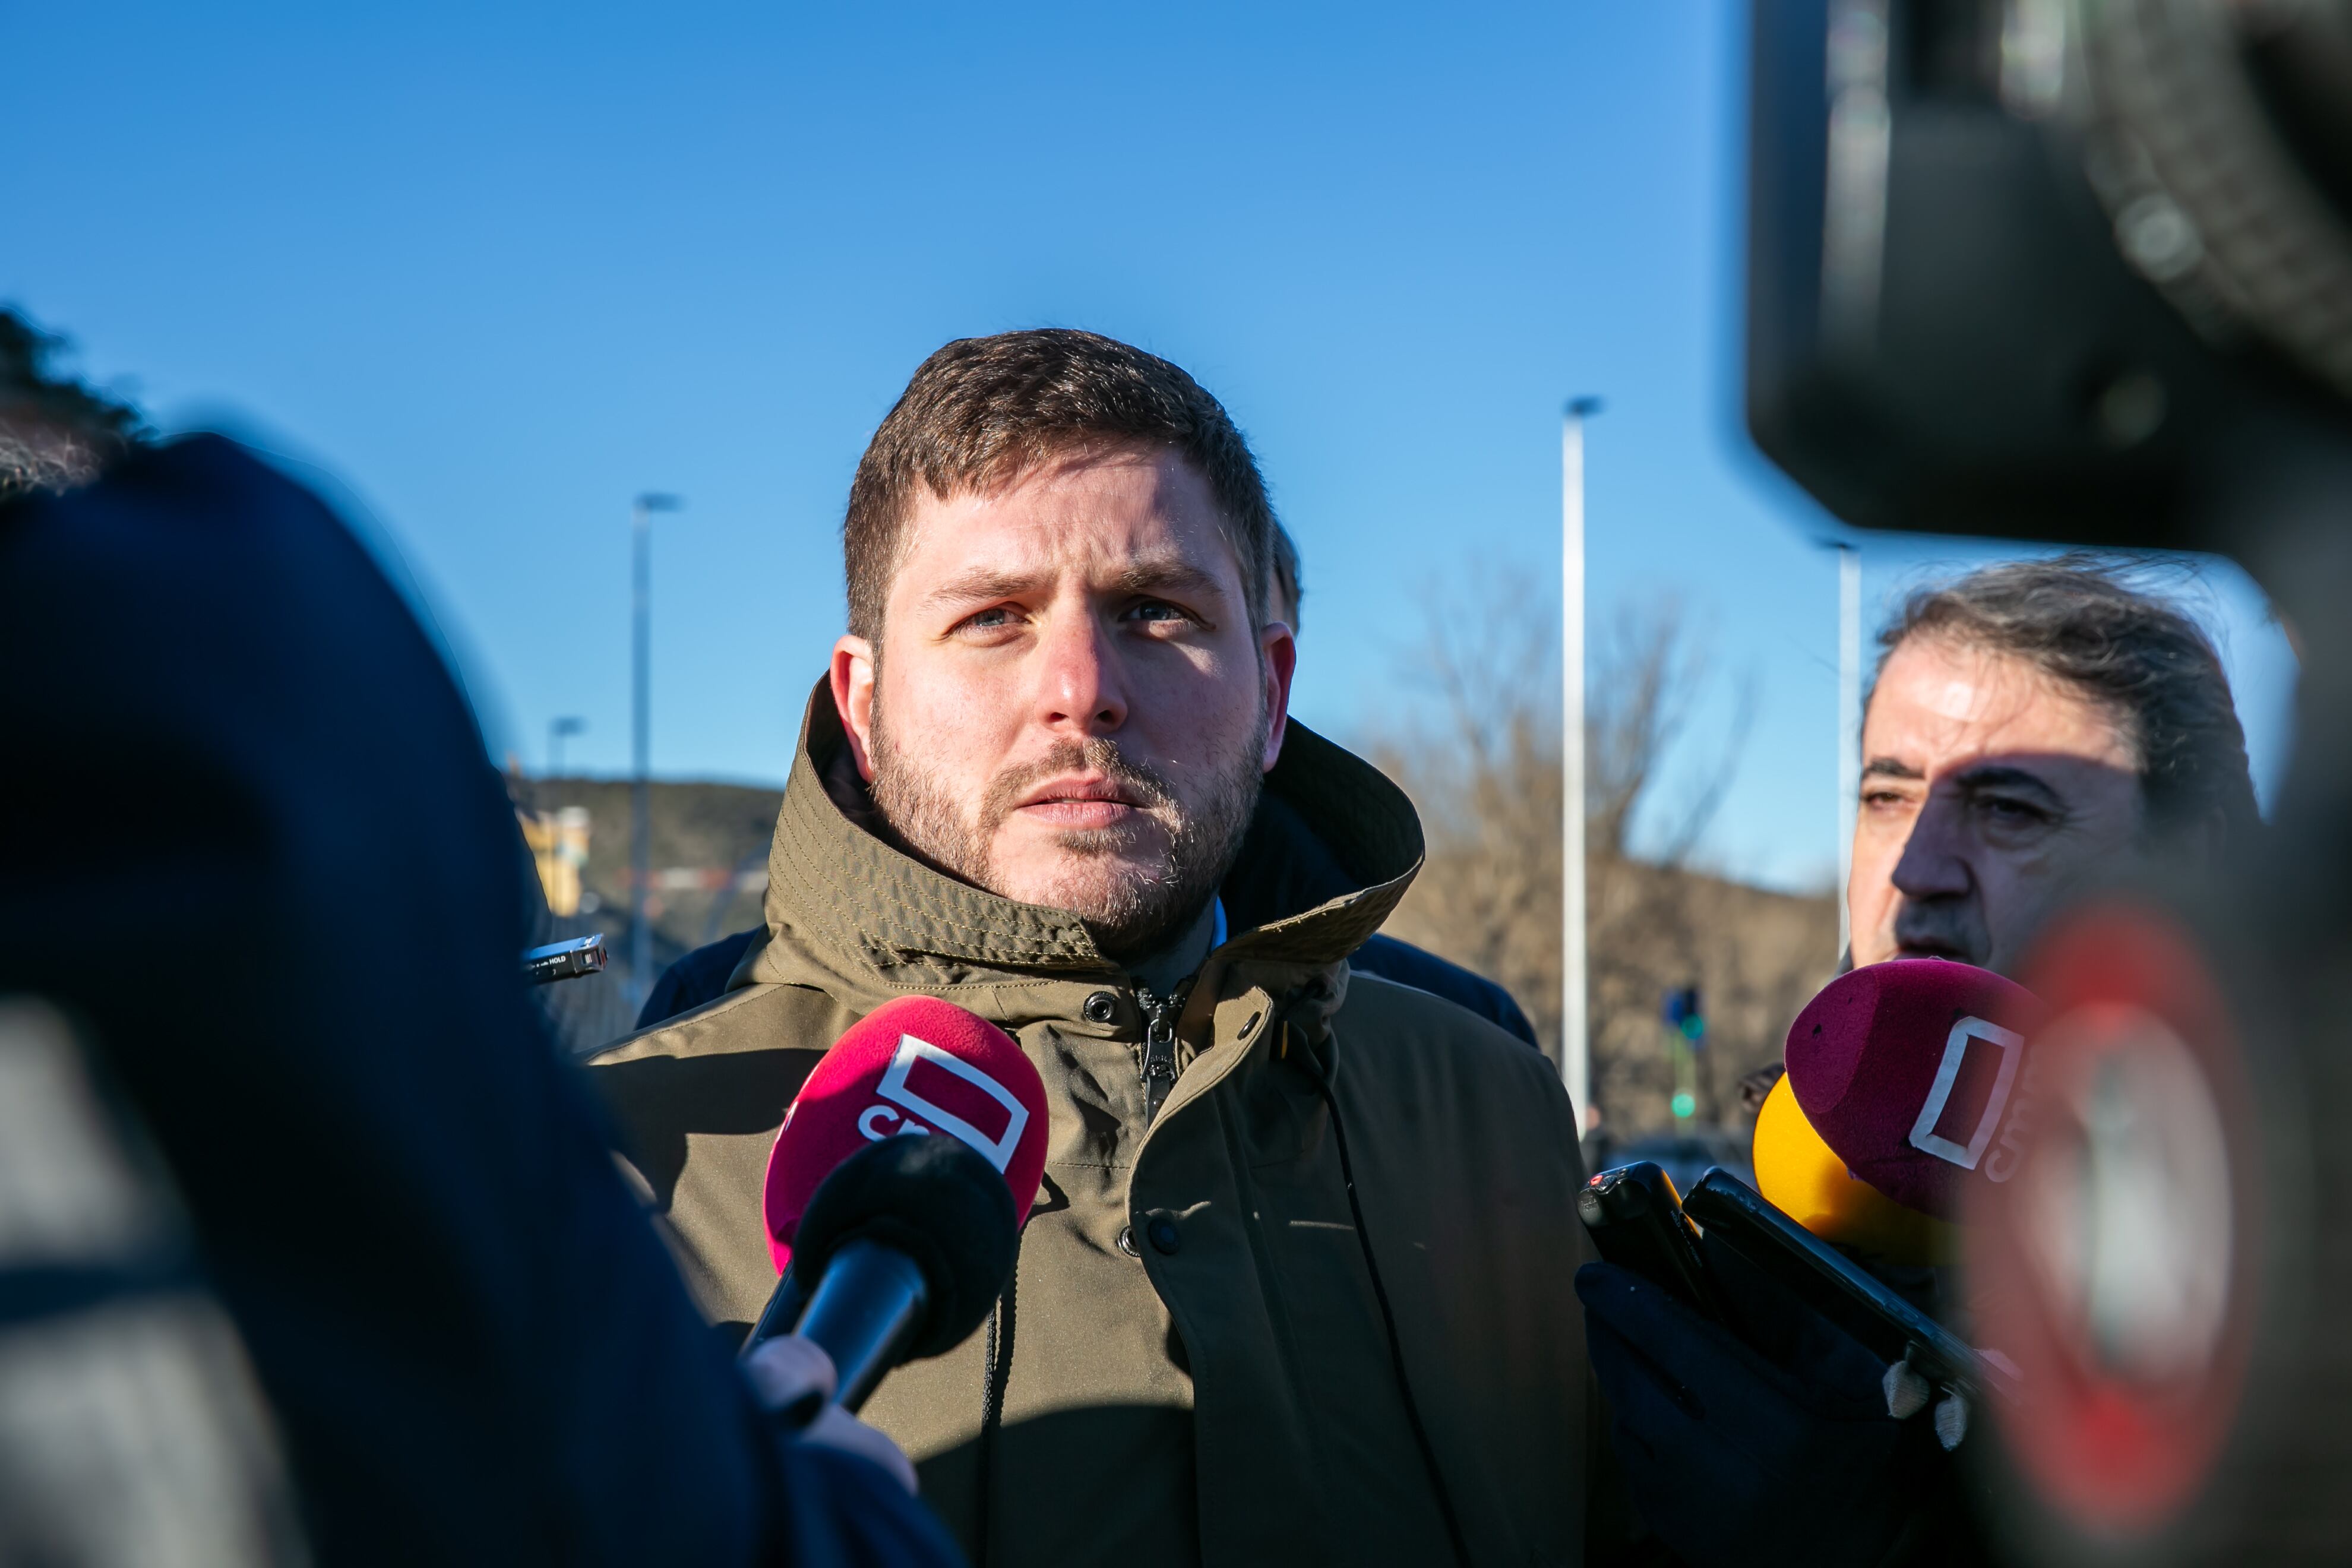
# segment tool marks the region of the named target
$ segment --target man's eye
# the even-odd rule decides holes
[[[1995,821],[2006,825],[2021,825],[2037,824],[2048,820],[2048,813],[2036,805],[2009,797],[1989,796],[1979,798],[1979,808]]]
[[[961,623],[961,629],[996,629],[1011,625],[1013,621],[1013,611],[1007,606],[996,606],[976,613]]]
[[[1161,601],[1145,601],[1135,605],[1128,612],[1129,618],[1150,624],[1180,624],[1190,621],[1193,618],[1179,606]]]

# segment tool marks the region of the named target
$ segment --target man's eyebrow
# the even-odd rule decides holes
[[[1884,756],[1871,759],[1863,768],[1862,774],[1864,778],[1874,776],[1888,777],[1906,780],[1920,780],[1926,776],[1921,771],[1893,758]]]
[[[1036,585],[1040,574],[996,566],[976,565],[941,584],[925,595],[924,604],[934,606],[1014,597]]]
[[[1114,591],[1130,595],[1168,594],[1223,602],[1224,590],[1213,574],[1178,557],[1141,559],[1124,567],[1111,579]],[[985,564],[974,566],[945,581],[924,596],[927,606],[950,605],[1013,598],[1033,590],[1052,574],[1051,570],[1033,572]]]
[[[1221,603],[1224,596],[1223,586],[1213,574],[1180,558],[1159,558],[1136,562],[1122,570],[1114,580],[1118,589],[1132,595],[1162,592],[1211,598]]]
[[[1989,763],[1964,770],[1954,781],[1962,787],[1969,789],[2001,788],[2019,790],[2037,795],[2054,805],[2063,804],[2058,791],[2032,771],[2011,765]]]

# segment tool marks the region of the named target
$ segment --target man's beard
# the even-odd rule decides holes
[[[1262,787],[1266,720],[1262,716],[1248,744],[1207,764],[1208,791],[1197,806],[1183,805],[1164,773],[1129,757],[1114,740],[1103,736],[1062,742],[1036,761],[1010,766],[990,782],[973,819],[966,817],[941,775],[892,743],[877,696],[873,711],[873,798],[884,818],[910,848],[938,868],[987,890],[1008,896],[992,860],[996,833],[1031,788],[1057,774],[1090,770],[1114,781],[1164,833],[1167,846],[1157,865],[1146,868],[1118,863],[1147,841],[1150,823],[1135,819],[1113,827],[1067,830],[1056,836],[1058,847],[1076,865],[1066,866],[1037,901],[1080,916],[1107,956],[1125,961],[1150,954],[1175,940],[1203,909],[1236,859]]]

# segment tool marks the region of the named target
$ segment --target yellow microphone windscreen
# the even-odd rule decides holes
[[[1773,1087],[1758,1116],[1751,1152],[1759,1194],[1817,1237],[1907,1266],[1948,1261],[1957,1252],[1958,1227],[1924,1213],[1904,1206],[1853,1175],[1807,1121],[1786,1075]]]

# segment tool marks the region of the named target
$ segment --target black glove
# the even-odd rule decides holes
[[[1948,1508],[1948,1465],[1927,1421],[1897,1421],[1888,1415],[1887,1367],[1728,1248],[1706,1246],[1706,1262],[1740,1315],[1743,1338],[1694,1313],[1649,1280],[1610,1263],[1587,1264],[1575,1281],[1586,1310],[1589,1356],[1612,1413],[1613,1440],[1629,1500],[1657,1537],[1693,1568],[1765,1568],[1784,1563],[1816,1568],[1866,1568],[1911,1556],[1913,1545]]]

